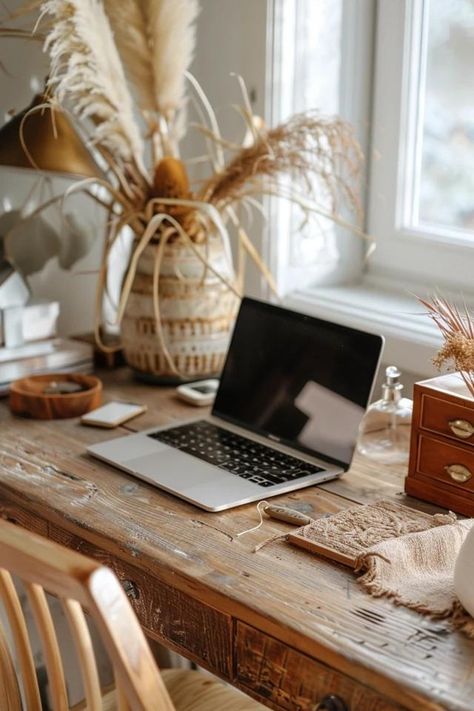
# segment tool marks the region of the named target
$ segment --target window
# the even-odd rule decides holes
[[[410,223],[416,228],[427,231],[436,230],[445,234],[448,239],[454,235],[471,239],[474,226],[474,104],[471,68],[474,64],[474,5],[471,0],[432,0],[424,3],[422,13],[422,29],[419,39],[419,66],[416,123],[416,146],[413,152],[416,161],[413,170],[416,180],[408,207]]]
[[[370,106],[372,35],[375,6],[373,0],[272,0],[269,5],[273,11],[269,23],[271,31],[270,75],[271,93],[268,112],[272,126],[285,120],[293,113],[316,108],[323,114],[340,114],[356,126],[359,139],[363,147],[367,149],[367,129]],[[271,207],[269,257],[281,294],[315,283],[339,282],[356,277],[362,269],[363,246],[358,237],[336,228],[332,221],[315,219],[302,226],[301,212],[284,201],[277,201]]]
[[[472,63],[474,59],[474,7],[470,0],[409,0],[394,3],[389,0],[380,0],[378,7],[375,65],[372,153],[368,230],[377,237],[377,248],[368,270],[369,278],[402,282],[412,289],[451,289],[468,297],[473,296],[472,263],[474,256],[474,179],[471,167],[474,156],[474,104],[472,96]]]
[[[385,358],[416,373],[432,374],[431,357],[440,338],[412,296],[439,289],[445,293],[474,301],[474,283],[472,277],[474,262],[474,173],[472,169],[474,153],[474,101],[472,95],[472,68],[474,57],[474,6],[471,0],[378,0],[374,2],[342,0],[341,62],[339,80],[341,114],[356,124],[368,161],[368,175],[366,200],[367,232],[376,239],[376,250],[367,261],[354,259],[356,245],[342,237],[339,241],[339,262],[332,278],[337,287],[328,287],[313,270],[313,284],[305,284],[287,297],[287,303],[302,310],[384,334],[387,340]],[[343,268],[344,262],[356,265],[353,270]],[[360,100],[365,91],[368,101]],[[373,28],[373,53],[370,43]]]

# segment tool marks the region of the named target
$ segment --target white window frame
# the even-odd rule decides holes
[[[417,178],[411,169],[414,163],[412,155],[421,148],[417,133],[417,121],[415,116],[419,86],[424,83],[424,67],[420,59],[426,38],[422,31],[426,5],[425,0],[379,0],[378,4],[375,64],[374,101],[370,190],[371,198],[368,208],[368,232],[376,236],[377,247],[369,264],[367,274],[372,283],[392,281],[430,290],[440,289],[461,293],[469,300],[474,298],[472,271],[474,252],[474,239],[466,232],[452,228],[428,226],[414,227],[409,225],[410,206],[407,194],[416,188]],[[409,71],[413,63],[420,67],[420,73]]]

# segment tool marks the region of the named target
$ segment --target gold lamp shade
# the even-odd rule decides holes
[[[65,113],[59,109],[44,107],[48,100],[40,94],[35,96],[30,105],[16,115],[0,129],[0,166],[41,170],[81,177],[103,178],[102,172],[85,146],[79,135]]]

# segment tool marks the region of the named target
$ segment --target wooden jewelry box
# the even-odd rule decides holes
[[[474,516],[474,400],[459,374],[449,374],[416,383],[414,387],[414,399],[408,476],[405,482],[405,490],[407,494],[468,516]]]

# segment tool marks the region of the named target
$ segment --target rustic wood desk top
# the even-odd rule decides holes
[[[474,644],[444,622],[430,620],[383,599],[374,599],[360,589],[352,573],[343,567],[321,560],[282,541],[270,544],[257,553],[251,552],[255,544],[289,527],[270,519],[257,531],[235,540],[232,535],[257,523],[255,504],[221,513],[207,513],[84,455],[85,445],[135,430],[203,414],[179,402],[171,389],[149,387],[133,381],[127,368],[100,374],[106,384],[104,401],[118,398],[148,403],[148,412],[113,432],[81,426],[77,420],[41,422],[11,417],[5,400],[0,406],[0,512],[27,527],[104,561],[115,570],[125,585],[144,628],[152,636],[250,693],[272,708],[310,711],[325,694],[337,693],[352,711],[474,709]],[[385,496],[403,500],[403,471],[356,460],[352,470],[340,480],[279,497],[279,501],[315,516]]]

